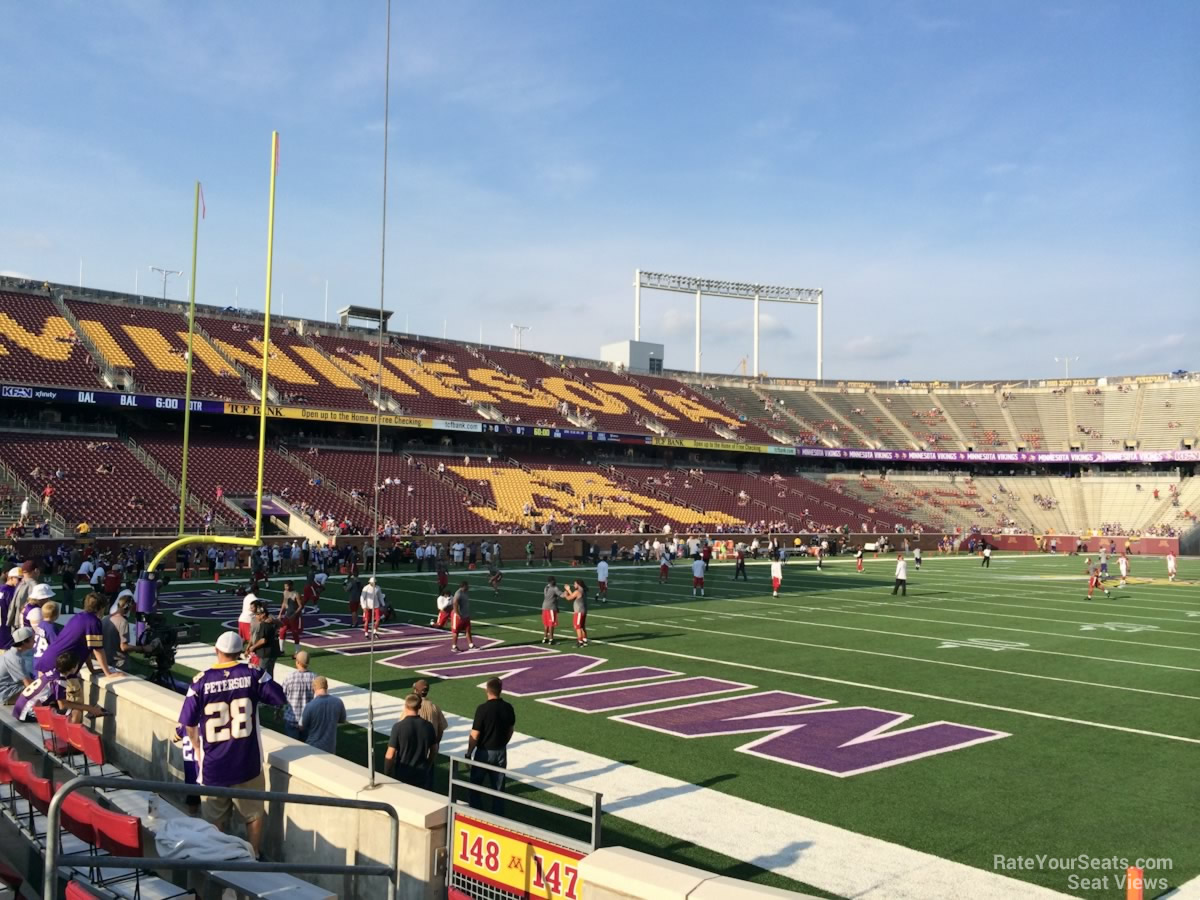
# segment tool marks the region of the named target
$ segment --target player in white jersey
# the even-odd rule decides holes
[[[704,596],[704,579],[706,567],[703,559],[697,558],[692,562],[693,584],[693,597],[697,596],[697,590],[699,596]]]
[[[782,583],[782,575],[783,567],[781,562],[777,558],[770,563],[771,578],[773,593],[773,597],[778,597],[778,591]]]
[[[1167,553],[1166,560],[1169,581],[1174,582],[1176,579],[1176,558],[1174,554],[1170,552]]]
[[[600,560],[597,565],[596,569],[597,573],[597,600],[602,603],[606,602],[609,572],[609,563],[605,560]]]
[[[1127,557],[1123,552],[1118,559],[1118,564],[1120,575],[1120,579],[1118,587],[1125,587],[1127,583],[1127,579],[1129,570],[1129,562]]]

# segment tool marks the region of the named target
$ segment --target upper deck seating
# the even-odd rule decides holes
[[[49,297],[0,290],[0,379],[18,384],[95,388],[102,384],[96,364],[89,355],[70,324],[61,314]]]
[[[66,303],[97,348],[115,368],[130,370],[138,387],[154,393],[184,396],[187,367],[187,320],[175,312],[146,305],[119,305],[70,300]],[[192,337],[196,363],[192,371],[192,396],[244,402],[250,398],[240,375],[197,333]]]

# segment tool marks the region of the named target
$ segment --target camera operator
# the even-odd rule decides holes
[[[109,615],[102,621],[103,646],[107,657],[113,667],[124,671],[129,652],[144,652],[142,647],[130,642],[131,631],[130,620],[134,602],[133,591],[123,590],[117,597]]]

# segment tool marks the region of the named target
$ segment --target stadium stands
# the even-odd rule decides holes
[[[793,418],[789,417],[770,400],[759,395],[752,388],[710,384],[704,386],[702,392],[744,420],[752,422],[772,435],[780,433],[788,437],[791,442],[810,445],[819,444],[820,440],[814,430],[805,427]]]
[[[380,506],[381,516],[389,517],[403,529],[412,521],[423,527],[426,523],[436,531],[468,534],[495,531],[495,523],[471,510],[475,505],[466,493],[457,490],[452,480],[436,472],[436,460],[431,465],[430,458],[399,457],[390,454],[382,458]],[[370,503],[370,492],[375,476],[375,458],[373,453],[322,450],[317,457],[304,459],[306,464],[325,474],[342,489],[363,492],[365,502]],[[461,465],[463,457],[457,457],[457,461]]]
[[[955,420],[967,446],[982,451],[1001,449],[1013,450],[1018,440],[998,396],[994,391],[977,389],[968,390],[940,389],[930,394],[936,405],[950,418]]]
[[[384,348],[383,388],[402,414],[449,418],[454,419],[477,418],[470,403],[462,394],[439,377],[433,366],[427,367],[418,364],[407,351],[398,346],[390,345]],[[339,369],[373,387],[378,377],[378,345],[375,341],[337,334],[327,335],[316,334],[308,336],[312,343],[323,350]]]
[[[193,433],[189,455],[189,489],[206,504],[212,504],[220,516],[236,517],[217,498],[217,486],[221,487],[223,495],[229,498],[254,495],[257,481],[257,442],[235,438],[226,439]],[[357,506],[352,499],[321,485],[310,484],[310,476],[269,448],[264,461],[264,491],[285,501],[299,512],[308,511],[308,518],[317,519],[317,512],[331,516],[338,522],[346,520],[360,528],[369,523],[370,517],[365,508]],[[179,472],[182,464],[182,442],[180,438],[152,433],[136,434],[136,442],[168,471]]]
[[[376,409],[362,387],[318,351],[289,329],[273,327],[271,336],[272,348],[269,364],[271,386],[283,402],[316,406],[334,409],[371,410]],[[197,322],[208,334],[217,348],[252,373],[259,372],[262,350],[262,322],[240,321],[198,315]]]
[[[665,407],[664,412],[655,415],[674,432],[681,436],[707,440],[719,439],[726,437],[749,443],[776,443],[770,434],[751,421],[740,419],[732,410],[722,411],[700,395],[688,385],[671,379],[641,374],[629,374],[627,380],[646,389],[646,396],[658,405]]]
[[[94,388],[102,384],[96,365],[80,342],[71,325],[49,297],[0,290],[0,378],[19,384]]]
[[[762,391],[779,403],[781,407],[818,433],[832,446],[857,447],[866,447],[865,441],[848,423],[840,419],[830,406],[824,404],[820,398],[831,392],[819,392],[812,390],[783,390],[764,386]]]
[[[40,492],[49,484],[53,489],[48,508],[63,516],[69,525],[86,522],[96,531],[118,528],[125,532],[175,528],[178,523],[177,496],[149,472],[127,447],[115,439],[68,437],[0,431],[0,459],[25,477],[25,481]],[[198,516],[190,510],[187,517],[193,526],[198,525]],[[102,475],[98,469],[111,467],[111,472]],[[60,468],[66,474],[62,479],[55,476]]]
[[[1180,382],[1141,385],[1138,401],[1140,412],[1137,422],[1136,438],[1140,449],[1180,449],[1185,440],[1196,441],[1200,433],[1200,392],[1194,383]]]
[[[111,364],[118,368],[131,370],[136,384],[142,389],[156,393],[184,396],[187,366],[187,319],[174,312],[145,305],[124,305],[68,300],[67,304],[84,330]],[[200,335],[195,335],[193,342],[197,365],[193,368],[192,387],[193,396],[245,402],[249,397],[239,374]]]

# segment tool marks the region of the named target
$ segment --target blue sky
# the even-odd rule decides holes
[[[634,268],[825,289],[826,378],[1047,377],[1060,370],[1053,356],[1079,356],[1072,375],[1200,368],[1200,53],[1200,4],[1189,2],[768,3],[584,2],[394,4],[387,304],[398,328],[457,338],[512,343],[511,322],[531,325],[526,347],[596,356],[600,344],[631,337]],[[201,234],[199,300],[262,308],[269,131],[281,131],[275,295],[284,313],[321,318],[327,278],[332,305],[378,302],[384,3],[10,2],[4,4],[5,48],[0,67],[0,270],[74,283],[82,256],[85,283],[103,288],[151,291],[149,266],[189,267],[192,183],[202,179],[209,209]],[[764,314],[762,368],[775,375],[813,376],[815,315],[804,307]],[[706,302],[705,370],[731,373],[750,352],[749,304],[715,299]],[[692,367],[692,301],[684,295],[644,294],[643,337],[666,342],[668,367]]]

